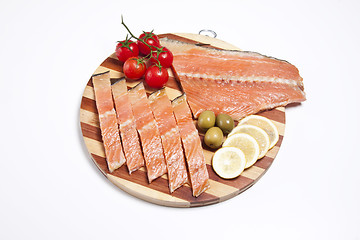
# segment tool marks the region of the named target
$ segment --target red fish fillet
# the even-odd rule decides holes
[[[100,74],[96,75],[95,74],[92,78],[95,94],[95,99],[98,112],[99,116],[100,127],[102,136],[108,168],[111,173],[116,169],[122,166],[126,162],[123,152],[119,132],[114,104],[111,91],[111,87],[110,76],[109,72]]]
[[[162,38],[161,44],[169,49],[174,54],[173,66],[173,70],[187,96],[188,102],[196,119],[203,110],[211,110],[217,113],[227,113],[237,120],[260,111],[286,105],[290,103],[306,101],[304,90],[303,81],[297,68],[293,65],[285,61],[262,55],[257,53],[234,50],[221,50],[173,40],[166,38]]]
[[[150,105],[152,109],[160,133],[166,161],[169,183],[170,192],[174,191],[188,181],[187,172],[186,166],[185,159],[183,152],[179,130],[174,116],[173,111],[170,100],[166,94],[165,89],[163,88],[149,95]]]
[[[135,120],[132,111],[131,105],[127,91],[126,79],[122,79],[112,85],[112,91],[116,109],[119,127],[120,127],[120,134],[121,138],[126,159],[126,163],[130,174],[144,165],[144,160],[140,144],[140,140],[136,129]]]
[[[167,170],[164,155],[160,134],[157,125],[150,107],[148,99],[142,82],[133,88],[128,91],[129,96],[136,124],[137,131],[139,133],[144,155],[147,172],[149,183],[151,183],[155,179],[165,174]]]
[[[209,181],[209,177],[204,156],[200,138],[199,137],[198,132],[193,121],[191,113],[188,104],[187,105],[185,94],[172,101],[173,109],[178,126],[180,130],[180,133],[184,149],[188,168],[190,177],[190,180],[193,192],[193,196],[197,197],[203,192],[210,187]]]

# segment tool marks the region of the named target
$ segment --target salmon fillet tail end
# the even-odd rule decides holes
[[[110,173],[119,168],[126,162],[122,147],[116,113],[113,100],[111,89],[110,72],[103,72],[105,73],[97,74],[92,76],[92,80],[94,89],[96,105],[98,112],[100,127],[104,149],[108,167]]]

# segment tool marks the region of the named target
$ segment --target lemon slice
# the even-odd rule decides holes
[[[265,156],[265,155],[269,149],[270,145],[270,141],[269,136],[264,130],[259,127],[253,125],[243,124],[244,125],[239,125],[233,129],[229,135],[230,136],[231,136],[237,133],[246,133],[254,137],[257,142],[259,146],[260,153],[258,159],[259,159]]]
[[[257,160],[260,152],[258,143],[257,142],[253,137],[248,134],[244,133],[237,133],[227,138],[223,144],[223,147],[236,147],[243,151],[245,155],[246,163],[245,168],[247,168],[253,165]]]
[[[279,134],[277,128],[273,122],[269,119],[265,117],[257,115],[251,115],[244,118],[240,121],[238,125],[247,124],[253,125],[257,126],[261,128],[269,135],[270,143],[269,149],[270,149],[275,146],[279,139]]]
[[[246,159],[244,154],[239,148],[233,147],[225,147],[218,149],[214,154],[212,160],[212,165],[215,172],[221,177],[227,179],[231,179],[239,176],[243,171],[245,167],[246,163]]]

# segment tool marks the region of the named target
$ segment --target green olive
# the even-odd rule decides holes
[[[229,134],[234,127],[234,121],[229,115],[225,114],[218,114],[216,118],[216,126],[217,126],[222,130],[224,134]]]
[[[198,123],[198,127],[202,130],[205,131],[210,128],[214,126],[216,118],[214,112],[207,110],[205,111],[204,111],[199,115],[197,125]]]
[[[205,134],[204,141],[207,146],[211,148],[218,148],[222,145],[223,139],[223,134],[222,130],[218,127],[211,127],[211,128],[207,130]]]

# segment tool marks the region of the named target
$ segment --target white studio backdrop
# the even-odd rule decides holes
[[[170,237],[174,239],[193,238],[224,239],[360,239],[360,220],[359,159],[358,148],[360,131],[359,126],[359,43],[360,3],[356,1],[182,1],[178,2],[162,1],[21,1],[2,1],[0,7],[0,73],[1,130],[0,205],[0,239],[87,239],[124,238],[128,239]],[[121,25],[121,14],[132,32],[137,33],[154,29],[155,33],[182,32],[197,33],[202,29],[212,29],[218,34],[218,38],[244,49],[287,60],[298,67],[303,78],[308,100],[299,106],[287,108],[285,136],[279,152],[268,172],[253,187],[236,197],[225,202],[200,208],[180,209],[157,206],[132,197],[111,184],[98,170],[90,159],[81,137],[79,115],[81,96],[87,82],[99,64],[115,50],[116,41],[125,39],[126,31]]]

